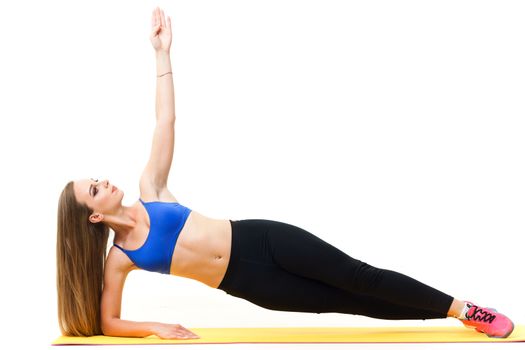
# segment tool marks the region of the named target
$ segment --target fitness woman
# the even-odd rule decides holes
[[[190,339],[199,337],[181,325],[153,322],[136,322],[120,319],[123,286],[129,272],[138,269],[195,279],[212,288],[217,288],[234,297],[245,299],[261,307],[274,310],[315,313],[339,313],[360,315],[387,320],[456,318],[466,326],[491,337],[508,337],[515,327],[510,319],[493,309],[481,307],[472,302],[460,300],[401,273],[376,267],[355,259],[306,230],[288,223],[259,219],[234,220],[210,218],[179,203],[167,187],[169,171],[173,158],[175,115],[173,78],[170,59],[171,20],[157,7],[152,14],[152,28],[150,39],[156,54],[157,70],[156,123],[150,157],[139,180],[140,196],[132,206],[122,206],[123,191],[108,181],[87,178],[68,182],[59,197],[57,231],[57,280],[59,324],[63,335],[86,336],[101,334],[110,336],[143,337],[155,334],[164,339]],[[106,252],[110,228],[114,233],[113,246]]]

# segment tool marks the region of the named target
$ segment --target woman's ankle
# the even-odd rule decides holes
[[[465,306],[465,302],[457,299],[454,299],[448,311],[447,316],[449,317],[460,318],[461,315]]]

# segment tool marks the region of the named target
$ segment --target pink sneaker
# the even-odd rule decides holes
[[[471,302],[466,301],[468,310],[465,316],[467,319],[459,319],[467,328],[475,328],[477,332],[485,333],[487,336],[495,338],[506,338],[511,334],[514,328],[514,325],[512,321],[504,315],[491,308],[483,308],[478,306]]]

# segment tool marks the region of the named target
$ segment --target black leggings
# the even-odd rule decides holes
[[[232,227],[232,245],[230,261],[225,276],[218,288],[233,296],[247,300],[261,307],[274,310],[315,313],[327,313],[331,312],[360,315],[376,318],[393,320],[410,319],[430,319],[445,318],[452,303],[453,297],[398,272],[374,267],[352,257],[305,230],[287,223],[269,220],[251,219],[234,221],[230,220]]]

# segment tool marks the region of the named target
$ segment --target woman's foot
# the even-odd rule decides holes
[[[480,307],[471,302],[467,301],[465,303],[465,310],[458,318],[467,328],[475,328],[478,332],[485,333],[487,336],[495,338],[506,338],[511,334],[514,328],[514,324],[509,318],[493,309]]]

